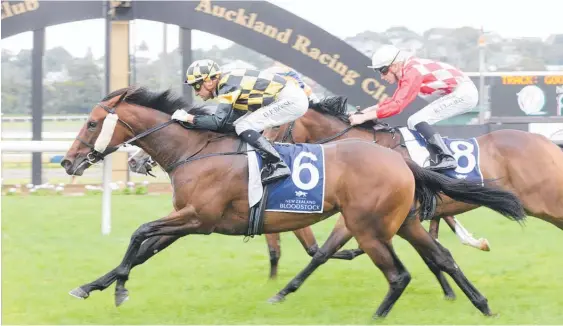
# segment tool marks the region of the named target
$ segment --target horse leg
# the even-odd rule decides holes
[[[270,272],[269,279],[274,279],[277,277],[278,267],[278,263],[281,256],[280,235],[279,233],[274,233],[270,234],[265,234],[265,236],[268,247],[270,259]]]
[[[330,257],[331,259],[352,260],[357,257],[365,253],[361,248],[356,248],[358,249],[350,249],[342,250],[336,253]]]
[[[434,218],[430,220],[429,233],[431,236],[433,238],[437,240],[438,240],[439,234],[440,217],[438,216],[439,217],[434,217]]]
[[[397,256],[393,249],[391,243],[381,241],[375,237],[368,237],[363,234],[356,238],[361,247],[385,276],[389,284],[389,289],[383,301],[378,308],[373,318],[380,318],[386,316],[407,287],[411,280],[411,276]]]
[[[312,230],[310,227],[304,227],[306,228],[298,229],[293,231],[295,235],[298,239],[309,256],[313,257],[316,252],[317,252],[319,248]]]
[[[415,248],[421,257],[424,262],[435,276],[439,283],[442,289],[444,296],[446,300],[455,300],[456,296],[454,292],[446,278],[439,267],[431,260],[424,256],[424,253],[416,247]],[[409,242],[408,233],[406,236],[403,234],[403,230],[404,229],[400,228],[397,234]],[[435,222],[439,223],[439,219]]]
[[[469,231],[463,227],[459,221],[453,216],[445,216],[443,218],[452,231],[456,234],[462,244],[470,246],[479,249],[483,251],[490,251],[490,248],[488,240],[484,238],[480,238],[479,240],[475,239]],[[440,217],[434,217],[430,222],[429,232],[432,237],[436,240],[438,240]]]
[[[271,234],[267,234],[265,235],[269,250],[270,260],[270,279],[274,279],[277,277],[278,267],[278,263],[281,256],[281,252],[280,237],[279,233],[275,233]],[[316,252],[319,249],[314,235],[310,227],[306,227],[301,229],[295,230],[293,231],[295,235],[302,245],[309,256],[313,257]]]
[[[133,263],[132,267],[142,264],[150,258],[167,247],[179,238],[178,237],[172,236],[159,236],[148,239],[143,242]],[[85,284],[70,291],[69,294],[78,298],[85,299],[89,297],[90,293],[95,290],[103,291],[112,284],[114,283],[117,277],[117,268],[114,269],[96,280],[90,283]]]
[[[345,221],[342,214],[340,214],[339,218],[330,236],[331,237],[335,237],[351,239],[352,237],[351,233],[346,229]],[[330,258],[334,259],[351,260],[360,255],[364,253],[362,249],[359,248],[355,249],[348,249],[339,251],[332,255]],[[338,249],[345,244],[348,240],[344,241],[341,245]]]
[[[298,290],[299,288],[304,282],[317,268],[323,264],[347,242],[353,237],[345,226],[341,227],[337,224],[321,248],[316,251],[310,263],[281,290],[274,296],[269,299],[268,302],[275,303],[283,301],[287,295]]]
[[[463,291],[475,307],[481,311],[484,315],[491,316],[492,314],[486,298],[477,290],[465,276],[454,260],[450,252],[446,249],[438,242],[431,237],[422,226],[418,219],[411,219],[403,224],[400,231],[402,236],[417,250],[439,267],[443,271],[449,274]]]
[[[176,236],[179,238],[194,232],[201,228],[202,222],[198,218],[194,207],[190,205],[178,210],[163,218],[143,224],[132,234],[130,242],[122,261],[116,270],[117,278],[115,292],[115,302],[116,306],[120,306],[125,301],[129,298],[127,289],[125,288],[125,284],[128,279],[132,266],[134,260],[140,248],[142,242],[150,237],[159,236]]]
[[[468,230],[464,228],[462,224],[453,216],[445,216],[444,219],[450,228],[456,235],[459,239],[462,244],[479,249],[483,251],[490,251],[489,243],[487,239],[481,238],[477,240],[472,235]]]

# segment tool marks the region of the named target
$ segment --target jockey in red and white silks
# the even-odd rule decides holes
[[[444,143],[441,137],[431,125],[439,121],[467,112],[476,106],[478,102],[478,90],[469,77],[463,72],[447,63],[415,57],[412,53],[399,49],[392,45],[383,45],[373,55],[371,68],[379,72],[384,80],[391,84],[398,82],[398,87],[392,97],[364,110],[359,114],[352,113],[349,118],[352,125],[360,124],[368,120],[386,118],[400,113],[418,96],[431,103],[409,117],[408,122],[409,129],[418,131],[427,141],[427,146],[430,153],[437,157],[437,161],[431,160],[430,169],[436,170],[453,169],[457,168],[457,163],[449,149]]]

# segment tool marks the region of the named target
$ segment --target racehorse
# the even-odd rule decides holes
[[[124,145],[133,144],[140,147],[168,172],[173,188],[173,210],[169,215],[141,225],[133,234],[122,261],[117,267],[99,279],[72,290],[69,294],[81,298],[87,298],[92,290],[103,290],[116,280],[115,303],[119,307],[129,296],[125,285],[133,265],[140,264],[178,239],[189,234],[202,234],[249,235],[249,195],[243,189],[248,190],[250,177],[249,158],[253,155],[239,138],[229,134],[186,128],[170,119],[172,113],[181,108],[188,108],[191,113],[206,113],[168,92],[155,93],[142,88],[126,88],[111,93],[95,106],[61,163],[68,175],[82,175],[86,169]],[[389,284],[389,292],[375,313],[375,318],[387,315],[410,281],[410,275],[394,252],[391,242],[393,235],[398,234],[408,240],[424,258],[451,276],[466,294],[476,308],[486,315],[492,314],[486,299],[465,277],[449,252],[429,235],[416,218],[407,218],[413,207],[422,212],[431,209],[434,198],[441,192],[459,200],[476,205],[483,204],[515,221],[523,221],[525,216],[521,203],[512,193],[464,180],[454,180],[424,169],[406,160],[399,154],[384,147],[361,140],[345,140],[315,147],[324,153],[324,191],[323,208],[320,213],[307,214],[265,211],[262,233],[284,232],[299,229],[316,223],[340,211],[344,214],[347,228],[359,244],[385,276]],[[361,162],[377,162],[379,168],[375,169]],[[300,146],[282,144],[279,149],[285,145],[294,150]]]
[[[522,201],[528,214],[549,222],[563,230],[563,152],[547,138],[541,135],[515,130],[498,130],[476,138],[480,151],[478,159],[484,179],[494,179],[500,187],[515,192]],[[402,135],[397,128],[390,128],[384,124],[372,122],[353,127],[349,125],[345,98],[336,96],[327,98],[320,102],[312,104],[305,115],[293,122],[265,131],[264,135],[271,140],[299,143],[324,143],[335,140],[356,138],[368,140],[392,149],[408,159],[410,154],[405,147]],[[295,292],[312,272],[330,258],[342,258],[353,259],[364,252],[360,249],[335,252],[351,239],[350,233],[346,229],[346,225],[339,220],[322,248],[315,253],[310,264],[269,301],[276,302],[284,300],[288,293]],[[436,212],[431,222],[430,233],[435,240],[438,236],[438,225],[440,217],[456,215],[478,207],[457,202],[447,198],[438,204]],[[454,298],[454,294],[448,288],[447,281],[441,276],[437,276],[448,299]],[[311,231],[302,230],[299,235],[312,234]],[[300,241],[314,242],[314,237]],[[276,235],[265,235],[275,239]]]

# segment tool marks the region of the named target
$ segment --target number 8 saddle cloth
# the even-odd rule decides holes
[[[479,144],[475,138],[463,139],[451,139],[447,137],[442,137],[445,143],[451,150],[458,164],[458,168],[451,170],[437,171],[452,178],[463,179],[470,181],[475,181],[483,183],[483,177],[480,169],[479,158]],[[424,167],[429,166],[429,153],[426,147],[426,140],[420,134],[405,127],[399,128],[404,144],[407,149],[410,156],[419,166]]]

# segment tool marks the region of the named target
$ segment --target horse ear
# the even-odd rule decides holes
[[[128,94],[128,90],[126,90],[120,97],[116,103],[115,103],[114,107],[117,107],[125,98]]]
[[[346,112],[347,106],[347,97],[343,96],[339,96],[340,102],[340,108],[341,108],[340,112]]]

